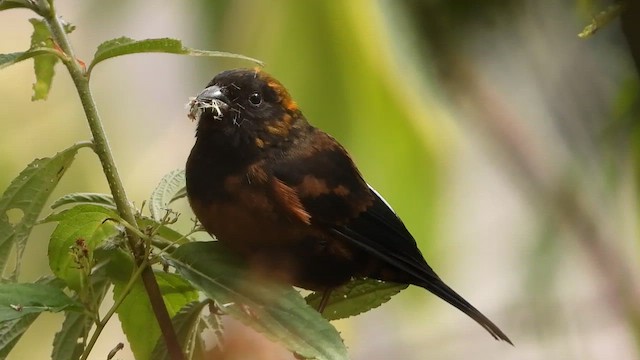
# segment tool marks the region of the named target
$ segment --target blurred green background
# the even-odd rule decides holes
[[[78,27],[71,37],[77,56],[88,61],[99,42],[124,35],[135,38],[174,37],[195,48],[236,52],[263,60],[268,71],[285,84],[311,122],[338,138],[350,151],[368,182],[387,198],[415,236],[428,261],[445,280],[509,334],[516,348],[494,341],[471,319],[421,289],[410,288],[372,312],[337,323],[353,359],[637,359],[640,342],[638,243],[638,76],[617,20],[587,40],[576,36],[607,3],[594,1],[514,0],[471,1],[467,0],[233,1],[131,1],[59,0],[58,13]],[[182,167],[193,143],[194,125],[187,119],[184,105],[220,70],[253,65],[242,61],[144,54],[114,59],[99,66],[92,74],[93,88],[129,198],[140,205],[167,171]],[[34,158],[46,156],[90,135],[77,97],[65,69],[60,66],[47,102],[31,102],[32,63],[27,61],[0,71],[0,189]],[[51,198],[73,191],[108,192],[97,159],[85,149]],[[63,317],[45,313],[19,342],[10,359],[49,358],[52,338]],[[0,12],[0,54],[27,49],[31,27],[27,10]],[[280,359],[292,356],[231,321],[227,330],[239,339],[236,359]],[[46,247],[51,228],[41,227],[31,235],[23,279],[28,282],[47,272]],[[124,338],[114,320],[92,353],[99,360]],[[184,202],[182,224],[185,230],[192,215]],[[116,358],[131,359],[127,347]]]

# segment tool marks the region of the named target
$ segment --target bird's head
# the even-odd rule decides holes
[[[261,147],[276,143],[288,137],[295,122],[301,118],[297,105],[281,83],[260,69],[235,69],[222,72],[214,77],[207,85],[203,91],[189,102],[189,118],[198,121],[197,137],[209,134],[219,134],[242,141],[253,141],[256,146]]]

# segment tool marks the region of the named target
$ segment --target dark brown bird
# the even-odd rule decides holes
[[[187,194],[193,211],[206,230],[242,258],[259,273],[304,288],[324,292],[326,300],[330,291],[356,277],[365,277],[423,287],[462,311],[484,327],[494,338],[512,343],[497,326],[443,282],[427,263],[405,225],[381,196],[365,182],[349,155],[335,139],[309,124],[282,84],[261,70],[237,69],[219,73],[191,103],[191,118],[198,120],[195,143],[186,165]]]

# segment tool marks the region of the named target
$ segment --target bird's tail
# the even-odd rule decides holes
[[[416,284],[426,289],[460,310],[474,320],[490,333],[495,339],[505,341],[512,345],[514,344],[503,331],[484,315],[461,296],[448,286],[441,280],[436,277],[425,281],[423,280]]]

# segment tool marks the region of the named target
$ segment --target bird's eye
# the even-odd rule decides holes
[[[252,105],[257,106],[261,104],[263,99],[262,100],[262,96],[258,93],[257,92],[250,95],[248,100]]]

